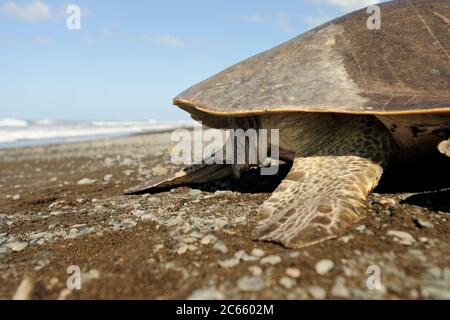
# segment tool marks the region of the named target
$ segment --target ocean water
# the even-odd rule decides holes
[[[10,148],[52,144],[70,142],[94,140],[104,138],[142,133],[158,132],[180,128],[189,128],[193,126],[193,121],[157,121],[153,120],[143,121],[71,121],[49,120],[37,120],[5,119],[0,119],[0,148]]]

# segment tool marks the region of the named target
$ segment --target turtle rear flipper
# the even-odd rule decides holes
[[[159,178],[147,181],[137,186],[126,190],[125,193],[129,195],[155,192],[170,188],[186,185],[199,184],[206,183],[212,181],[217,180],[231,176],[233,173],[231,165],[221,164],[205,164],[197,164],[191,165],[177,172],[168,178]]]

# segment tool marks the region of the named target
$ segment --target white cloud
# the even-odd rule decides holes
[[[152,40],[162,45],[177,48],[183,47],[185,44],[183,40],[177,37],[167,34],[157,34],[159,35],[151,36]]]
[[[59,20],[66,19],[67,15],[67,7],[71,4],[68,2],[63,2],[60,6],[52,8],[52,7],[41,0],[35,0],[31,1],[18,3],[20,2],[9,1],[0,6],[0,11],[5,15],[13,17],[21,21],[29,22],[33,22],[49,20]],[[91,10],[85,6],[81,6],[81,13],[83,19],[91,15]]]
[[[291,26],[290,22],[290,18],[287,12],[283,11],[279,11],[276,18],[277,24],[280,29],[284,32],[292,34],[295,33],[295,29]]]
[[[22,21],[32,22],[36,21],[47,20],[52,18],[52,10],[48,5],[43,2],[39,0],[36,0],[28,3],[19,4],[13,1],[8,1],[2,6],[1,11],[6,15],[14,17]]]
[[[258,24],[262,24],[266,23],[266,19],[260,15],[258,14],[250,14],[252,15],[243,16],[241,17],[241,21],[248,22],[256,23]]]

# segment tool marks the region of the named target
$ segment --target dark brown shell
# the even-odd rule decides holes
[[[174,99],[174,103],[201,119],[210,114],[228,116],[251,115],[269,112],[332,112],[362,114],[413,114],[441,112],[450,112],[450,0],[399,0],[381,4],[381,30],[370,30],[366,27],[370,14],[365,9],[354,12],[323,25],[270,50],[257,55],[231,67],[182,93]]]

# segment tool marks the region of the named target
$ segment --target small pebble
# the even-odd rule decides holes
[[[29,277],[25,277],[20,284],[17,289],[13,297],[12,296],[12,300],[30,300],[32,299],[32,295],[35,285],[35,283],[33,279]]]
[[[434,225],[429,221],[425,219],[421,218],[417,218],[415,221],[415,222],[419,227],[424,228],[428,228],[430,229],[434,227]]]
[[[231,268],[237,266],[240,262],[240,260],[238,258],[234,257],[229,259],[224,260],[220,260],[218,261],[218,265],[223,268]]]
[[[15,201],[20,200],[21,196],[18,194],[15,195],[11,198]]]
[[[188,246],[188,250],[191,251],[196,251],[197,250],[197,246],[190,244]]]
[[[298,268],[290,267],[285,270],[287,271],[285,271],[288,276],[292,278],[299,278],[301,275],[301,273],[299,269]]]
[[[402,231],[393,230],[389,230],[387,233],[388,235],[392,236],[397,239],[400,244],[407,245],[412,245],[415,241],[414,237],[410,234],[406,232]]]
[[[256,248],[254,248],[251,253],[254,257],[261,258],[265,255],[265,253],[262,249]]]
[[[350,297],[350,293],[349,289],[345,286],[345,279],[341,277],[337,277],[335,282],[331,290],[331,295],[332,295],[338,298],[348,298]]]
[[[133,216],[140,218],[146,215],[147,213],[145,211],[141,210],[136,210],[132,212]]]
[[[331,271],[334,267],[334,263],[332,260],[326,259],[322,259],[324,260],[320,260],[315,266],[315,269],[318,274],[320,275],[324,275]]]
[[[215,243],[217,240],[217,239],[214,235],[210,234],[209,234],[205,236],[200,240],[200,242],[201,244],[206,245]]]
[[[187,237],[183,239],[183,242],[186,243],[194,243],[198,241],[198,239],[193,237]]]
[[[380,204],[385,205],[391,206],[395,206],[397,205],[397,201],[395,199],[387,197],[384,198],[380,200]]]
[[[293,288],[296,284],[296,281],[293,279],[289,277],[285,276],[283,276],[280,280],[279,282],[284,288],[289,289]]]
[[[202,191],[197,189],[190,189],[189,193],[191,197],[192,196],[197,196],[202,194]]]
[[[96,182],[96,180],[94,179],[84,178],[80,180],[76,183],[79,185],[90,185]]]
[[[250,292],[259,291],[265,287],[265,283],[264,282],[261,278],[257,277],[245,277],[247,276],[240,278],[237,283],[238,289],[242,291],[246,291]]]
[[[225,298],[223,293],[214,288],[207,288],[205,289],[199,289],[194,291],[188,298],[188,300],[222,300]]]
[[[313,287],[309,287],[307,290],[313,299],[317,299],[320,300],[325,299],[327,295],[326,291],[322,287],[314,286]]]
[[[245,251],[243,250],[237,250],[239,251],[235,252],[234,257],[240,260],[245,260],[245,258],[247,255]]]
[[[66,288],[64,288],[59,294],[57,298],[57,300],[65,300],[71,295],[73,290]]]
[[[262,275],[263,271],[259,266],[251,266],[247,269],[251,272],[253,276],[258,277]]]
[[[274,265],[280,263],[282,259],[280,258],[282,257],[275,255],[271,255],[273,256],[268,256],[261,259],[261,264],[267,264]]]
[[[187,252],[188,248],[188,246],[187,245],[183,245],[177,249],[177,254],[181,255]]]
[[[222,242],[221,241],[216,243],[215,243],[213,247],[213,249],[220,252],[226,254],[224,253],[228,253],[228,249],[226,245]]]
[[[90,271],[82,273],[82,279],[83,283],[84,283],[88,282],[92,280],[99,279],[100,277],[100,272],[96,269],[91,269]]]
[[[149,213],[146,214],[140,217],[141,221],[147,221],[154,220],[155,218],[153,214]]]
[[[353,237],[352,235],[345,235],[347,236],[343,236],[338,239],[339,240],[345,243],[347,243],[354,238]]]
[[[17,252],[24,250],[28,245],[28,242],[22,242],[16,241],[18,242],[14,242],[6,244],[6,246],[10,248],[12,251]]]
[[[442,300],[450,300],[450,289],[446,288],[437,287],[431,286],[426,286],[421,288],[421,294],[425,299]]]
[[[129,159],[130,158],[125,158],[120,164],[120,165],[125,166],[129,166],[133,164],[133,160]]]
[[[430,240],[426,237],[420,237],[419,240],[421,243],[428,243],[429,241]]]

